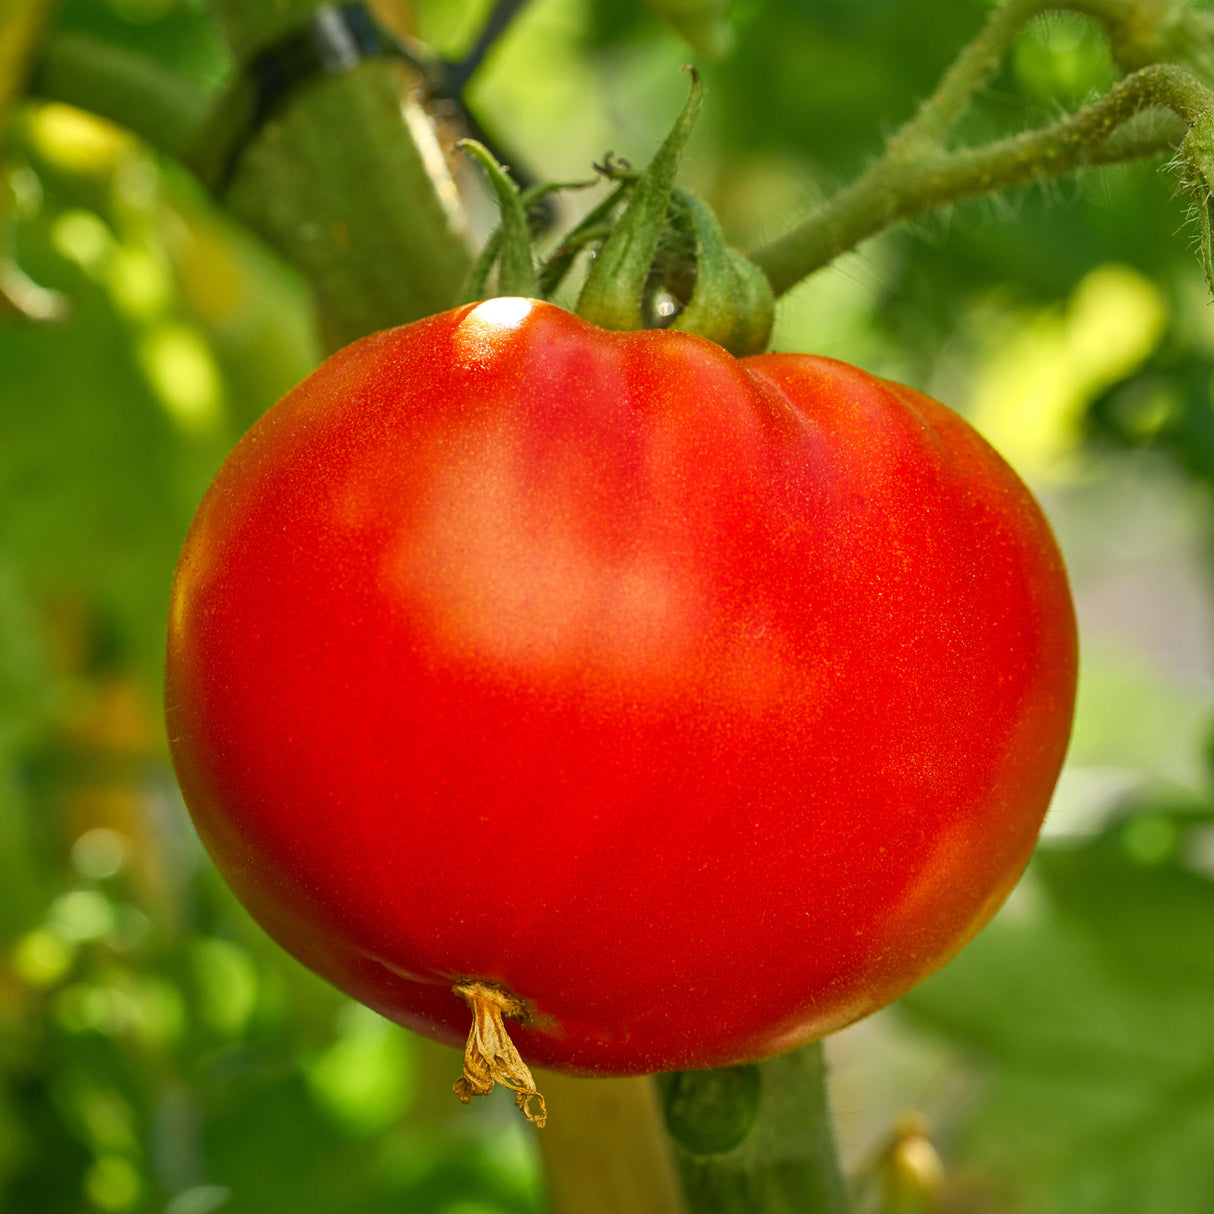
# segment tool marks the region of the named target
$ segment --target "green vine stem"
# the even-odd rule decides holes
[[[1107,95],[1057,124],[979,147],[951,153],[922,153],[914,160],[906,159],[896,138],[894,154],[883,157],[855,182],[830,199],[802,225],[750,256],[767,274],[778,296],[864,239],[900,221],[961,200],[1029,184],[1086,167],[1120,162],[1173,149],[1177,140],[1171,131],[1117,140],[1112,138],[1122,125],[1146,110],[1163,106],[1188,122],[1203,108],[1214,104],[1214,94],[1183,68],[1162,64],[1144,68],[1118,83]]]
[[[999,66],[1019,32],[1032,18],[1049,10],[1065,7],[1050,0],[1007,0],[992,12],[984,28],[961,53],[945,73],[935,91],[920,107],[917,113],[889,143],[887,154],[900,158],[910,156],[921,146],[938,147],[952,131],[977,91]]]
[[[942,146],[978,90],[992,74],[1025,24],[1048,11],[1076,11],[1103,22],[1119,62],[1137,64],[1158,55],[1201,68],[1214,66],[1214,16],[1193,11],[1178,0],[1005,0],[946,72],[939,85],[908,123],[889,140],[884,154],[862,176],[828,200],[801,225],[751,255],[779,295],[872,235],[898,222],[961,200],[1025,185],[1087,167],[1123,162],[1173,150],[1178,140],[1174,130],[1120,131],[1132,117],[1161,106],[1189,123],[1214,97],[1192,73],[1172,62],[1151,62],[1120,82],[1104,97],[1054,125],[976,148],[947,153]]]
[[[837,1159],[822,1043],[813,1043],[789,1054],[751,1065],[655,1076],[651,1079],[583,1080],[546,1072],[539,1078],[553,1111],[547,1126],[537,1134],[545,1168],[551,1214],[847,1214],[848,1196]]]
[[[888,154],[903,158],[923,147],[938,148],[951,133],[975,95],[1000,65],[1018,35],[1032,20],[1050,13],[1071,12],[1088,16],[1104,25],[1116,59],[1127,72],[1155,63],[1174,62],[1206,71],[1214,66],[1214,16],[1196,12],[1181,0],[1005,0],[989,17],[985,26],[949,67],[932,95],[924,101],[916,114],[890,142]]]
[[[548,1125],[537,1133],[552,1214],[844,1214],[850,1205],[836,1152],[821,1043],[813,1043],[773,1060],[712,1071],[684,1071],[646,1079],[575,1079],[549,1072],[538,1078],[553,1110]]]

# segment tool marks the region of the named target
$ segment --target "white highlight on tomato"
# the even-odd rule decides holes
[[[481,324],[501,328],[517,329],[531,312],[533,305],[531,300],[520,297],[499,297],[482,302],[468,314],[463,323],[466,326],[470,324]]]

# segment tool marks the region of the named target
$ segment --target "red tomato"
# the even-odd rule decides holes
[[[454,986],[477,979],[512,991],[527,1009],[511,1033],[525,1059],[597,1076],[713,1066],[764,1057],[835,1030],[894,999],[956,952],[994,912],[1026,864],[1063,758],[1073,709],[1077,643],[1065,572],[1046,521],[1018,478],[966,423],[932,399],[827,358],[778,353],[737,360],[703,339],[666,331],[609,333],[549,304],[498,298],[366,338],[338,353],[267,413],[236,448],[200,507],[175,576],[168,644],[168,725],[182,792],[214,861],[251,912],[288,951],[353,996],[402,1024],[453,1044],[465,1038],[471,1014]]]

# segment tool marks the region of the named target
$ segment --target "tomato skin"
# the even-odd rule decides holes
[[[352,995],[408,1027],[458,1045],[470,1023],[454,981],[496,981],[525,1000],[534,1015],[510,1032],[528,1062],[587,1075],[722,1065],[766,1056],[833,1031],[891,1001],[954,954],[994,912],[1026,864],[1063,758],[1073,709],[1077,638],[1064,569],[1049,528],[1025,487],[968,424],[933,400],[830,359],[782,353],[737,360],[703,339],[665,331],[607,333],[549,304],[496,299],[369,337],[336,354],[266,414],[234,450],[199,508],[174,580],[167,654],[167,719],[178,780],[203,841],[238,896],[283,947]]]

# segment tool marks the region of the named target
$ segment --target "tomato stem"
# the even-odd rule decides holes
[[[1130,120],[1148,109],[1167,108],[1189,125],[1214,103],[1214,95],[1179,62],[1198,68],[1214,66],[1214,19],[1166,0],[1005,0],[941,79],[940,84],[909,122],[889,140],[883,155],[864,174],[825,203],[801,225],[750,256],[767,275],[777,296],[869,237],[901,221],[968,198],[1022,186],[1084,168],[1133,160],[1175,149],[1184,129],[1122,130]],[[976,147],[947,152],[944,145],[979,88],[988,80],[1026,23],[1048,11],[1077,11],[1104,22],[1118,62],[1134,71],[1096,102],[1048,127]]]
[[[904,158],[918,147],[939,148],[954,130],[980,88],[991,78],[1023,29],[1034,20],[1050,13],[1070,12],[1085,15],[1104,25],[1116,60],[1128,72],[1158,62],[1187,63],[1201,71],[1214,69],[1214,20],[1207,14],[1199,14],[1178,0],[1007,0],[993,10],[981,32],[963,49],[930,96],[920,106],[914,117],[890,140],[889,149]]]
[[[858,243],[899,221],[968,198],[1022,186],[1087,167],[1118,163],[1173,149],[1177,141],[1174,131],[1130,132],[1123,137],[1118,129],[1143,110],[1163,105],[1184,118],[1199,89],[1214,98],[1189,72],[1171,65],[1154,65],[1126,78],[1100,100],[1056,124],[984,146],[910,161],[888,154],[859,179],[826,203],[811,219],[765,249],[752,253],[752,260],[766,272],[778,296]]]

